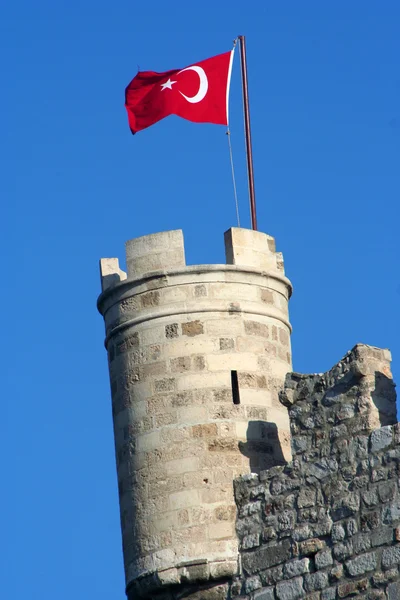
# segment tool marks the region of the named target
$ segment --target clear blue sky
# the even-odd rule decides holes
[[[0,497],[4,522],[1,596],[8,600],[88,600],[124,599],[124,590],[109,389],[102,320],[96,309],[99,281],[97,261],[100,257],[123,256],[124,240],[164,229],[184,229],[188,263],[223,263],[223,231],[236,224],[225,129],[219,126],[194,124],[171,117],[132,137],[128,128],[124,105],[124,88],[137,71],[180,68],[230,49],[233,38],[243,32],[247,37],[256,185],[260,229],[275,236],[294,287],[291,311],[294,369],[305,372],[329,370],[357,341],[392,349],[394,371],[400,381],[399,299],[400,97],[400,5],[397,1],[277,2],[262,1],[134,2],[19,0],[2,4],[0,19],[2,86],[0,104],[2,119],[1,152],[3,324],[2,456],[5,487]],[[243,226],[249,226],[240,88],[239,63],[235,61],[231,97],[231,124]]]

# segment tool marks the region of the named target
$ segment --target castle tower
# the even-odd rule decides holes
[[[290,328],[287,311],[292,286],[284,274],[282,255],[276,252],[274,238],[260,232],[234,228],[225,233],[226,264],[186,266],[183,237],[181,230],[163,232],[131,240],[126,243],[127,275],[119,269],[118,259],[101,259],[102,292],[97,305],[105,320],[111,387],[127,597],[164,598],[164,591],[177,584],[185,585],[234,576],[238,570],[238,545],[235,530],[236,511],[233,494],[233,479],[238,475],[254,472],[291,460],[288,411],[277,399],[287,372],[291,371]]]

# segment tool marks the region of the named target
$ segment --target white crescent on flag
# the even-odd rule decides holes
[[[198,66],[190,66],[178,72],[177,75],[185,71],[191,70],[197,73],[199,77],[199,90],[194,96],[190,97],[187,96],[181,92],[180,93],[188,102],[193,103],[197,103],[204,99],[207,93],[208,89],[208,80],[204,69]]]

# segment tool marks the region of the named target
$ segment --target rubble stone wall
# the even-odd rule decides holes
[[[293,462],[257,474],[245,475],[235,481],[235,496],[238,510],[237,531],[240,542],[242,576],[230,585],[229,597],[256,600],[332,600],[348,598],[375,600],[400,600],[400,424],[396,423],[395,392],[388,365],[389,352],[359,345],[330,371],[322,375],[289,374],[281,401],[288,407],[291,422]]]

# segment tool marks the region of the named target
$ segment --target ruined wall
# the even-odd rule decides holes
[[[293,462],[257,474],[245,475],[235,481],[235,496],[238,510],[237,531],[240,542],[242,575],[222,592],[228,597],[257,600],[294,600],[298,598],[313,600],[333,600],[347,598],[400,600],[400,424],[396,424],[395,393],[389,367],[390,352],[359,345],[328,373],[321,375],[289,374],[281,401],[289,408],[292,436]]]

